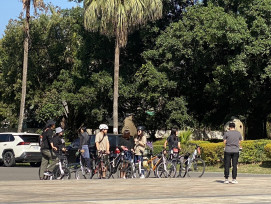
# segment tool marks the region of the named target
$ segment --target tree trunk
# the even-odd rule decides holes
[[[20,111],[18,127],[18,132],[22,132],[22,128],[24,116],[25,103],[26,93],[27,74],[28,58],[29,37],[29,30],[30,12],[30,0],[28,0],[26,3],[26,15],[25,26],[25,30],[24,49],[23,70],[22,89],[21,102],[20,107]]]
[[[116,39],[115,51],[115,55],[114,72],[114,88],[113,105],[113,133],[118,134],[118,94],[119,96],[118,91],[119,71],[119,59],[120,51],[118,39]]]

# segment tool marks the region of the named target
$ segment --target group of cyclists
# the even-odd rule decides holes
[[[40,180],[42,180],[47,176],[51,176],[58,160],[57,154],[59,154],[66,151],[65,144],[63,137],[63,129],[60,127],[55,128],[55,120],[49,120],[46,125],[44,130],[41,136],[41,145],[42,160],[40,168],[39,173]],[[147,139],[145,134],[146,130],[145,126],[137,126],[137,134],[134,136],[130,134],[130,130],[128,127],[124,127],[122,136],[119,140],[119,147],[124,153],[125,159],[138,164],[139,168],[139,174],[140,178],[144,178],[143,158],[143,154],[147,144]],[[102,124],[98,127],[100,131],[96,134],[95,139],[95,143],[97,151],[97,155],[104,154],[107,160],[110,153],[109,149],[110,145],[107,134],[108,128],[107,124]],[[80,127],[80,142],[78,151],[83,159],[87,170],[90,171],[91,167],[91,161],[89,149],[90,136],[87,132],[86,127]],[[165,150],[168,144],[169,150],[178,151],[180,150],[180,143],[179,138],[177,135],[177,129],[173,128],[171,131],[171,134],[167,139],[164,144],[164,148]],[[107,169],[105,167],[101,175],[101,179],[106,177],[106,173]],[[121,172],[120,178],[125,178],[125,172]],[[53,131],[55,129],[55,134]]]

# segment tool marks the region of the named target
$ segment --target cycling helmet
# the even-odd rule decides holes
[[[103,130],[108,130],[108,126],[105,124],[100,124],[99,129],[101,130],[105,129]]]
[[[137,130],[145,131],[146,127],[145,129],[145,126],[139,126],[138,125]]]

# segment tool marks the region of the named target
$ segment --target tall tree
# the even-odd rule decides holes
[[[43,7],[43,0],[25,0],[21,0],[23,4],[23,8],[26,12],[25,23],[24,32],[25,36],[24,41],[24,50],[23,69],[22,88],[21,101],[20,108],[20,112],[18,126],[18,130],[16,131],[21,132],[22,130],[22,128],[24,116],[25,103],[26,93],[27,75],[28,63],[28,58],[29,42],[30,34],[29,36],[29,32],[30,12],[30,5],[31,1],[32,1],[35,9],[39,6]]]
[[[114,73],[114,85],[113,108],[113,130],[116,134],[118,131],[118,96],[119,68],[119,64],[120,48],[125,46],[127,43],[128,34],[130,33],[141,25],[146,24],[149,20],[152,21],[156,20],[162,17],[162,0],[131,0],[127,1],[121,0],[85,0],[84,3],[85,12],[84,17],[84,25],[87,30],[92,31],[98,31],[103,34],[109,37],[115,37],[115,50]]]

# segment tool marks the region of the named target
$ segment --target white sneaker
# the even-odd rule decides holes
[[[43,175],[47,176],[51,176],[54,175],[50,172],[48,171],[43,173],[45,174]]]
[[[146,176],[142,175],[141,174],[140,179],[144,179],[145,177]]]
[[[136,173],[134,173],[133,178],[136,178]]]
[[[231,183],[234,184],[238,184],[238,181],[235,179],[233,179]]]
[[[224,184],[229,184],[229,180],[227,179],[225,179]]]

